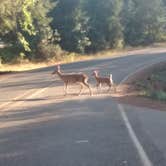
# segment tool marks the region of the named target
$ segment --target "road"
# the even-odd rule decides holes
[[[166,124],[166,112],[162,112],[145,108],[141,108],[125,104],[120,104],[111,97],[111,94],[97,94],[94,87],[95,83],[93,78],[89,78],[94,94],[90,97],[86,88],[81,96],[75,95],[79,90],[78,86],[70,86],[68,96],[63,96],[63,85],[57,76],[51,76],[54,67],[50,67],[12,75],[9,77],[1,79],[0,84],[0,92],[1,96],[0,101],[0,166],[153,166],[166,166],[166,132],[165,128]],[[138,70],[151,64],[166,60],[166,54],[163,50],[163,53],[152,53],[129,55],[112,59],[110,58],[100,59],[63,65],[62,68],[64,72],[85,72],[90,76],[93,69],[99,69],[102,74],[106,75],[111,72],[116,83],[119,84],[126,78]]]

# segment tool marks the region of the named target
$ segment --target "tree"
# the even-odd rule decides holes
[[[53,30],[50,25],[52,19],[49,15],[50,11],[54,8],[56,8],[57,2],[53,2],[49,0],[41,0],[36,2],[35,5],[32,11],[33,15],[32,17],[33,19],[33,23],[35,28],[36,34],[33,36],[29,36],[30,45],[32,49],[33,53],[33,58],[45,59],[49,58],[55,54],[56,50],[56,49],[60,49],[57,43],[60,39],[59,33],[58,33],[56,29]],[[54,48],[54,52],[52,51],[51,50],[52,54],[50,55],[49,49],[53,50]]]
[[[56,56],[59,60],[61,48],[66,51],[82,53],[91,52],[113,48],[123,47],[124,44],[133,46],[140,45],[146,45],[155,42],[162,41],[166,41],[166,0],[14,0],[1,0],[0,7],[0,40],[9,43],[10,48],[6,48],[5,53],[1,48],[0,57],[3,61],[9,61],[10,59],[27,58],[31,60],[35,58],[45,60]]]
[[[87,12],[83,11],[81,4],[82,6],[81,2],[78,7],[77,6],[73,12],[72,16],[73,22],[73,28],[72,32],[74,37],[75,46],[77,52],[82,53],[84,53],[86,49],[87,46],[90,46],[91,43],[89,38],[88,36],[89,28],[88,21],[89,23],[89,18],[86,13]]]
[[[165,12],[162,1],[160,0],[133,0],[133,2],[129,1],[128,2],[129,7],[128,5],[129,12],[131,15],[128,22],[126,23],[125,30],[125,40],[127,44],[133,45],[148,44],[159,41],[163,38],[162,37],[165,33],[165,28],[164,30],[166,23],[165,16]],[[130,7],[132,2],[132,10]]]
[[[56,41],[59,40],[59,36],[56,30],[55,30],[53,34],[53,31],[50,26],[51,19],[52,18],[48,17],[48,14],[53,7],[55,7],[56,3],[49,0],[16,0],[15,2],[12,0],[6,0],[8,1],[3,1],[0,5],[0,25],[1,23],[0,30],[0,37],[2,40],[7,42],[11,44],[17,51],[15,55],[12,55],[14,59],[16,55],[18,59],[20,54],[22,58],[24,54],[28,59],[32,59],[35,57],[40,57],[38,53],[38,45],[42,45],[42,43],[45,47],[49,45],[50,44],[54,44],[56,48],[57,46]],[[45,59],[48,55],[44,55]],[[4,60],[5,56],[3,56]]]
[[[121,14],[123,2],[122,0],[111,0],[110,4],[111,8],[111,14],[108,18],[107,23],[108,21],[108,39],[107,39],[109,43],[109,47],[114,48],[119,48],[123,47],[123,25],[121,23]]]
[[[120,16],[122,8],[122,0],[102,0],[104,1],[96,0],[89,0],[91,1],[86,1],[86,9],[90,18],[90,27],[91,27],[89,35],[90,39],[92,43],[91,45],[91,49],[94,51],[104,49],[110,48],[114,48],[121,47],[123,44],[123,27],[121,24],[121,20]]]

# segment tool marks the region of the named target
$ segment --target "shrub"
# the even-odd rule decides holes
[[[155,92],[151,92],[150,95],[152,98],[162,101],[166,101],[166,92],[162,91],[153,91]]]
[[[33,57],[33,60],[38,59],[40,61],[53,59],[56,60],[61,60],[63,57],[64,52],[62,50],[59,45],[49,44],[45,44],[41,42],[40,42],[37,47],[37,49]]]
[[[18,58],[19,53],[20,55],[21,49],[19,46],[15,45],[12,45],[4,48],[2,48],[0,50],[0,55],[1,63],[12,63],[17,62]]]

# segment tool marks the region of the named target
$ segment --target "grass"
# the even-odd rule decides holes
[[[72,53],[68,53],[64,58],[62,61],[51,60],[47,62],[35,62],[37,63],[30,62],[26,60],[21,62],[22,63],[16,64],[1,64],[0,62],[0,73],[9,72],[19,71],[23,71],[35,69],[49,66],[57,64],[68,63],[80,61],[96,59],[97,58],[99,58],[114,57],[125,51],[115,50],[108,50],[106,51],[102,51],[98,53],[94,54],[80,55],[81,54]]]
[[[166,101],[166,92],[162,91],[158,91],[150,93],[150,97],[154,99],[156,99],[160,101]]]
[[[150,76],[152,79],[152,83],[153,85],[156,81],[157,82],[160,88],[158,89],[154,88],[149,81],[145,80],[140,81],[137,85],[138,88],[139,86],[139,95],[141,96],[145,96],[156,100],[163,101],[165,102],[166,100],[166,67],[162,69],[159,69],[161,70],[155,72],[150,75]]]
[[[166,43],[163,44],[157,43],[156,44],[148,47],[142,47],[140,46],[136,48],[128,47],[124,49],[118,50],[111,50],[101,51],[97,53],[93,54],[82,55],[74,53],[69,53],[64,56],[63,60],[59,61],[53,60],[48,61],[50,62],[44,62],[36,63],[30,62],[26,60],[25,61],[21,61],[21,63],[17,64],[1,64],[0,62],[0,74],[2,74],[8,72],[19,71],[23,71],[35,69],[49,66],[62,63],[67,63],[80,61],[87,60],[97,59],[102,58],[115,57],[120,55],[124,55],[130,52],[131,51],[137,51],[142,50],[148,48],[165,48],[166,44]],[[135,54],[137,53],[132,53]]]

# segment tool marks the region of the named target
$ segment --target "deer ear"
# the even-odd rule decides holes
[[[57,70],[60,70],[60,65],[58,65],[56,66]]]
[[[100,72],[97,70],[93,71],[97,74]]]

